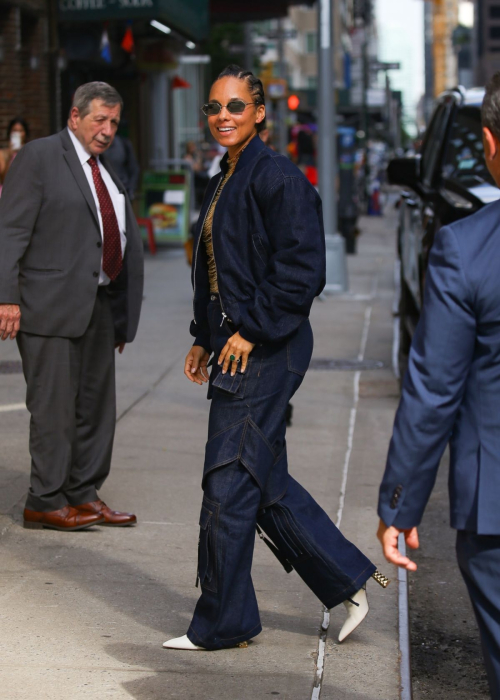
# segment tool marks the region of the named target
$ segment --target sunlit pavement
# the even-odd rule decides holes
[[[23,408],[25,384],[14,363],[1,378],[0,415],[0,521],[2,564],[0,578],[1,694],[6,700],[114,698],[205,700],[252,700],[269,697],[298,700],[320,697],[331,700],[397,700],[399,693],[397,590],[394,582],[385,591],[372,581],[367,586],[371,611],[364,624],[341,645],[335,641],[343,620],[343,606],[333,610],[325,646],[317,669],[319,630],[324,617],[322,607],[295,573],[287,575],[265,546],[257,541],[253,572],[264,630],[246,649],[193,653],[165,651],[161,642],[186,631],[198,592],[195,587],[201,474],[209,404],[202,388],[189,384],[183,375],[183,360],[191,342],[188,329],[192,309],[189,271],[181,251],[161,250],[154,259],[147,255],[145,302],[139,337],[117,360],[118,420],[112,471],[101,495],[111,507],[136,512],[140,525],[129,529],[98,528],[76,533],[22,530],[22,508],[29,477],[28,414]],[[316,302],[312,312],[316,367],[328,365],[317,360],[380,361],[382,368],[363,370],[363,364],[333,369],[311,369],[294,401],[294,417],[288,437],[290,471],[309,489],[340,527],[394,581],[396,573],[383,561],[376,538],[376,500],[399,390],[392,371],[393,301],[393,268],[395,249],[395,213],[385,218],[362,219],[358,255],[349,258],[350,293],[338,297],[330,296]],[[8,342],[0,346],[0,362],[18,362],[16,344]]]

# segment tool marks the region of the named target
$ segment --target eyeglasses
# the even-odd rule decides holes
[[[225,106],[230,114],[239,114],[243,113],[247,106],[251,104],[258,104],[255,102],[250,102],[246,103],[242,100],[232,100]],[[219,114],[224,106],[215,101],[204,104],[202,108],[202,112],[207,116],[214,116]]]

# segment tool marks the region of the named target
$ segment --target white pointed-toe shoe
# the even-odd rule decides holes
[[[366,589],[363,587],[352,596],[351,601],[349,600],[344,601],[344,604],[347,610],[347,618],[345,621],[339,634],[338,641],[341,642],[357,628],[365,618],[367,616],[369,609],[366,592]]]
[[[201,650],[205,650],[204,648],[195,645],[188,639],[187,635],[183,635],[185,636],[168,640],[163,644],[163,648],[173,649],[194,651]]]

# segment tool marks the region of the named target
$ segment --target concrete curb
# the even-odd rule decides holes
[[[407,570],[398,567],[398,597],[399,619],[399,644],[400,656],[401,700],[412,700],[411,665],[410,638],[409,601],[409,588]],[[401,532],[399,536],[398,548],[402,555],[406,557],[406,548],[404,536]]]

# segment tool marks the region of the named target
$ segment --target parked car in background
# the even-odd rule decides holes
[[[401,186],[400,215],[397,236],[398,255],[400,263],[399,332],[398,368],[401,381],[406,370],[412,337],[420,314],[428,258],[436,233],[440,227],[478,211],[483,206],[500,198],[500,191],[495,185],[486,167],[482,146],[481,107],[485,90],[480,88],[468,90],[459,87],[445,93],[439,97],[419,154],[411,157],[393,159],[388,166],[389,183]]]

